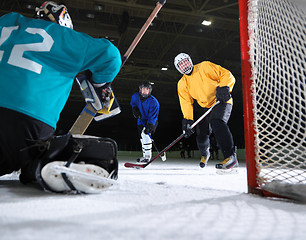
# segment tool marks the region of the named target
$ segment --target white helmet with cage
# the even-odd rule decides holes
[[[72,21],[65,5],[61,4],[58,4],[52,1],[45,1],[40,7],[36,7],[35,12],[36,10],[36,14],[35,18],[38,18],[51,21],[59,24],[59,25],[67,27],[73,29],[73,26]]]
[[[174,64],[177,70],[182,74],[190,74],[192,72],[193,68],[193,63],[189,55],[185,53],[181,53],[177,55],[174,60]]]

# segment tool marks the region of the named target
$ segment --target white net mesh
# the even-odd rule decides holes
[[[306,0],[250,0],[249,5],[249,12],[250,58],[252,69],[252,90],[254,109],[256,138],[255,142],[256,160],[258,172],[257,179],[259,186],[275,180],[292,183],[306,183],[306,68]]]

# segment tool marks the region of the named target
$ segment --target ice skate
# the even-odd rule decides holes
[[[234,154],[227,158],[222,162],[218,164],[216,164],[217,173],[223,174],[224,173],[237,173],[238,171],[238,166],[239,166],[236,154],[235,152]]]
[[[112,186],[115,181],[109,178],[110,174],[104,169],[96,165],[91,164],[79,163],[73,163],[68,167],[65,166],[66,162],[60,161],[56,161],[49,163],[42,168],[41,173],[42,178],[51,190],[57,192],[65,192],[88,193],[99,193],[109,187]]]
[[[210,155],[207,156],[203,156],[202,155],[201,160],[199,164],[201,168],[207,167],[206,166],[210,157]]]

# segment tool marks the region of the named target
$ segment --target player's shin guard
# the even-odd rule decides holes
[[[152,140],[149,135],[144,133],[144,131],[142,131],[141,135],[141,139],[140,139],[142,146],[143,157],[139,159],[139,162],[147,162],[151,159],[152,155]]]

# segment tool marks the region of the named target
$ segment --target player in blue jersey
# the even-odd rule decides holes
[[[142,83],[139,87],[139,92],[137,92],[132,95],[131,102],[133,116],[137,119],[138,134],[142,147],[143,156],[136,161],[143,162],[147,162],[151,159],[152,155],[152,140],[151,136],[156,130],[158,124],[159,104],[158,100],[153,96],[151,95],[152,89],[152,83],[148,82]]]
[[[35,143],[48,139],[53,135],[62,110],[69,96],[75,78],[78,73],[86,71],[91,73],[90,82],[96,94],[98,101],[104,102],[109,99],[110,90],[109,86],[119,71],[121,64],[121,58],[119,50],[109,41],[105,39],[95,39],[86,34],[74,31],[72,22],[67,10],[66,6],[57,4],[51,1],[47,1],[37,8],[35,18],[29,18],[13,12],[3,15],[0,19],[0,109],[0,176],[21,169],[21,177],[25,179],[33,177],[28,171],[28,167],[39,152],[37,147],[30,147]]]

